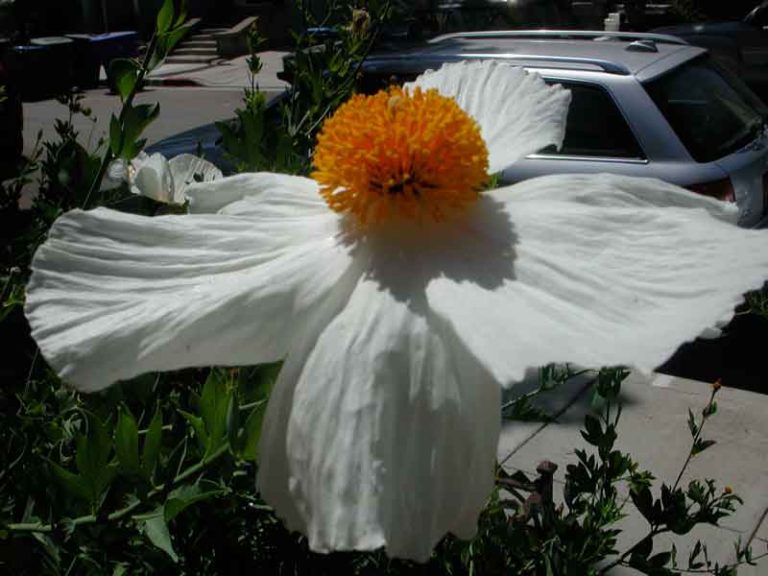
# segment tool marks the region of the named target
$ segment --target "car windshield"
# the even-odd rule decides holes
[[[719,159],[738,150],[753,140],[761,133],[768,110],[750,90],[737,78],[715,64],[708,58],[701,58],[684,65],[646,84],[645,88],[693,158],[698,162],[707,162]]]

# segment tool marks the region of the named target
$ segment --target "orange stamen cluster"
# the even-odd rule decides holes
[[[441,96],[435,90],[406,92],[394,87],[371,96],[356,95],[345,104],[323,125],[313,159],[316,170],[311,176],[320,184],[320,192],[333,211],[353,214],[363,226],[400,218],[420,220],[427,216],[439,221],[452,212],[463,209],[478,198],[479,191],[487,179],[488,154],[478,126],[452,99]]]

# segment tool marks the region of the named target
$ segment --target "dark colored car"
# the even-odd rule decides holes
[[[23,135],[22,131],[23,121],[21,98],[9,72],[4,55],[5,51],[0,44],[0,179],[4,179],[14,175],[23,150]]]
[[[740,76],[763,100],[768,101],[768,0],[762,2],[747,14],[742,20],[693,23],[656,28],[651,32],[672,35],[686,40],[689,44],[706,48],[724,65]]]

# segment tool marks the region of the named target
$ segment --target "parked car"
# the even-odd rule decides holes
[[[13,176],[15,172],[22,153],[23,145],[23,133],[22,128],[23,124],[22,103],[16,85],[9,72],[2,57],[3,49],[0,45],[0,180]]]
[[[656,28],[651,32],[673,35],[685,40],[690,44],[706,48],[726,66],[741,77],[764,101],[768,101],[768,0],[762,2],[753,9],[741,20],[692,23]]]
[[[547,174],[609,172],[662,179],[703,194],[738,203],[741,226],[764,226],[768,221],[768,138],[765,125],[768,109],[740,80],[718,66],[703,48],[689,45],[683,40],[666,35],[580,31],[494,31],[449,34],[437,37],[420,47],[398,52],[372,54],[363,65],[362,90],[372,92],[391,82],[407,81],[446,62],[474,59],[499,59],[539,73],[548,83],[561,84],[573,92],[562,149],[544,149],[505,168],[501,181],[509,183]]]

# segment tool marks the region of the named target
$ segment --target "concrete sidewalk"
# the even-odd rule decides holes
[[[211,88],[250,88],[250,80],[247,62],[247,55],[229,60],[218,60],[211,65],[189,64],[163,64],[153,71],[148,77],[148,85],[175,86],[191,86]],[[266,51],[258,54],[263,66],[256,78],[256,83],[261,91],[282,91],[289,85],[277,77],[277,73],[282,70],[282,58],[288,52],[276,51]]]
[[[711,560],[724,564],[736,561],[733,544],[738,539],[752,543],[754,556],[766,552],[768,538],[768,396],[723,387],[717,395],[718,412],[707,421],[703,434],[704,438],[716,440],[716,444],[693,459],[682,481],[684,487],[690,479],[714,478],[719,488],[730,486],[745,502],[733,515],[721,521],[722,527],[703,526],[684,536],[666,539],[658,537],[654,553],[670,549],[669,543],[676,542],[679,563],[685,568],[689,551],[698,538],[708,545]],[[708,401],[711,390],[709,384],[658,374],[649,377],[634,373],[622,385],[623,410],[619,424],[617,449],[627,452],[645,469],[654,474],[658,487],[662,481],[672,485],[691,447],[691,437],[687,425],[688,408],[698,415]],[[577,461],[573,450],[588,447],[579,434],[584,416],[590,409],[591,392],[585,380],[574,380],[542,402],[549,414],[559,414],[556,422],[548,424],[511,422],[504,425],[498,451],[499,462],[509,471],[521,470],[535,478],[535,466],[542,460],[550,460],[558,465],[555,481],[556,501],[561,502],[566,465]],[[625,550],[646,535],[647,524],[630,503],[625,510],[632,513],[619,524],[623,531],[619,538],[618,550]],[[755,567],[742,566],[738,574],[753,576],[768,574],[768,560]],[[613,574],[636,574],[633,570],[619,569]]]

